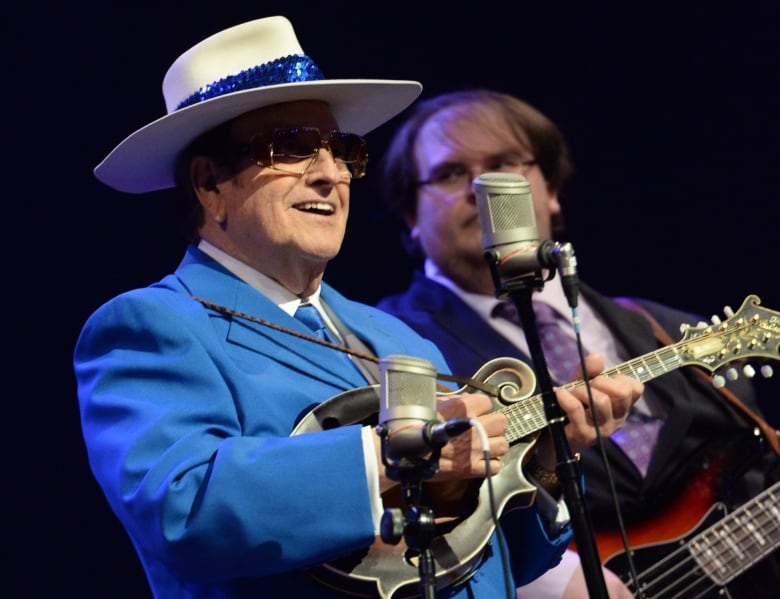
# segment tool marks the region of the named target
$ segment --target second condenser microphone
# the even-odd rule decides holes
[[[379,423],[386,445],[386,456],[393,461],[406,457],[421,457],[430,452],[431,448],[426,439],[425,432],[427,424],[436,421],[436,371],[432,363],[424,359],[403,355],[390,355],[380,360],[380,402]]]
[[[540,242],[536,221],[530,186],[527,180],[519,174],[500,172],[487,172],[474,179],[473,184],[482,232],[483,246],[497,267],[499,277],[503,280],[525,275],[544,268],[555,267],[555,262],[550,260],[549,251],[555,244],[551,241]]]
[[[486,258],[491,262],[498,280],[497,284],[545,269],[559,269],[563,289],[570,307],[575,308],[578,302],[579,288],[576,257],[570,243],[560,243],[549,240],[540,241],[529,182],[519,174],[499,172],[482,173],[473,183]]]

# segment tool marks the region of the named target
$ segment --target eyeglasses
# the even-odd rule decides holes
[[[324,140],[318,128],[306,127],[274,129],[271,134],[261,134],[251,137],[249,145],[240,149],[260,166],[267,166],[275,170],[302,176],[316,160],[320,149],[325,148],[330,152],[340,171],[348,178],[362,178],[365,174],[368,157],[366,143],[363,138],[355,134],[332,130]]]
[[[465,165],[457,163],[446,163],[435,169],[427,179],[416,182],[417,187],[432,186],[448,193],[455,193],[460,192],[467,188],[471,189],[472,181],[483,172],[505,172],[519,174],[525,176],[537,162],[535,159],[527,159],[515,154],[507,154],[502,156],[487,168],[482,168],[476,174]]]

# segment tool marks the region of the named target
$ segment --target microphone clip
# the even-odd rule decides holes
[[[577,308],[579,290],[576,258],[572,244],[568,242],[563,243],[546,240],[538,244],[532,253],[528,253],[529,246],[521,250],[531,256],[527,261],[536,265],[537,269],[515,277],[502,275],[502,265],[512,259],[517,261],[516,252],[511,252],[501,257],[494,249],[485,250],[484,256],[490,267],[497,299],[506,299],[519,290],[542,290],[546,282],[554,279],[557,271],[560,275],[562,284],[570,308]]]
[[[499,256],[494,250],[488,250],[483,254],[490,268],[496,298],[503,300],[509,298],[519,289],[538,290],[542,290],[545,282],[551,280],[555,274],[554,270],[550,269],[546,277],[543,274],[541,269],[526,273],[519,276],[507,278],[503,276],[500,271]]]
[[[422,456],[415,452],[405,453],[393,458],[389,456],[389,443],[388,439],[390,432],[389,427],[384,422],[376,427],[376,431],[381,439],[381,454],[382,462],[385,467],[386,477],[399,482],[428,480],[437,474],[439,470],[439,460],[442,447],[447,443],[430,443],[431,451],[427,455]],[[421,433],[424,437],[429,434],[428,425],[432,429],[438,423],[434,421],[427,423]]]

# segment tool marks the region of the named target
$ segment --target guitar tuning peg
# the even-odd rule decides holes
[[[703,321],[699,321],[696,326],[696,328],[703,329],[708,327],[709,325],[707,322]]]
[[[723,311],[726,316],[729,317],[733,316],[735,314],[734,313],[733,309],[729,306],[725,306]]]
[[[748,364],[743,367],[743,372],[747,378],[754,378],[756,372],[752,365]]]
[[[687,330],[691,328],[691,325],[687,323],[683,323],[679,325],[680,333],[684,334]]]
[[[712,383],[715,388],[721,388],[725,386],[726,382],[725,378],[721,375],[716,375],[712,377]]]
[[[739,378],[739,374],[736,368],[732,367],[727,370],[726,375],[726,376],[729,380],[734,381],[738,379]]]
[[[716,326],[721,324],[722,322],[718,315],[713,315],[711,318],[711,322]]]
[[[773,369],[771,365],[765,365],[761,367],[760,371],[763,377],[767,378],[771,378],[773,375]]]

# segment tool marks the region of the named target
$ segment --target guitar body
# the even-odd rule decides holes
[[[420,597],[418,556],[411,552],[403,541],[393,546],[376,536],[374,544],[362,551],[331,561],[311,570],[309,574],[323,583],[359,597]],[[495,528],[488,484],[482,481],[472,511],[457,518],[437,519],[436,534],[430,545],[435,567],[437,589],[450,586],[468,578],[478,564]],[[352,424],[375,425],[380,405],[380,386],[375,385],[348,391],[328,399],[308,413],[293,431],[293,435],[329,429]],[[511,497],[526,507],[535,499],[536,488],[528,482],[521,470],[527,453],[538,437],[538,432],[512,444],[509,451],[502,459],[502,469],[490,479],[496,511],[499,515]],[[472,378],[496,387],[494,401],[499,408],[504,403],[521,401],[532,393],[534,380],[527,364],[512,358],[499,358],[486,363]],[[403,507],[400,493],[390,493],[383,496],[384,508]],[[467,386],[452,393],[471,392]],[[436,517],[436,506],[430,506],[433,510]]]
[[[702,599],[730,598],[727,589],[713,582],[699,567],[685,546],[696,536],[721,520],[727,513],[726,505],[717,502],[688,534],[662,542],[648,544],[632,548],[633,561],[644,597],[656,599],[671,599],[675,597],[695,597]],[[605,566],[620,576],[622,580],[632,588],[631,572],[626,552],[622,551],[609,557],[603,562]]]
[[[779,481],[730,513],[725,503],[716,501],[695,525],[676,537],[664,535],[673,528],[660,526],[655,537],[656,542],[641,544],[629,541],[631,559],[634,567],[633,574],[627,551],[622,551],[611,555],[602,563],[617,574],[634,593],[640,588],[642,597],[648,599],[670,599],[674,597],[692,597],[712,599],[730,596],[726,586],[744,572],[780,547],[780,483]],[[675,517],[676,526],[685,526],[680,517],[685,517],[689,509],[694,509],[698,506],[688,505],[684,501],[703,489],[705,481],[700,480],[677,502],[674,511],[664,513]],[[635,540],[642,537],[627,531],[628,538]],[[645,527],[641,534],[651,534],[651,527]]]
[[[712,453],[697,470],[685,487],[659,514],[628,526],[625,532],[629,547],[635,547],[680,538],[697,526],[707,513],[718,501],[718,492],[727,473],[726,462],[732,458],[733,449],[728,446]],[[603,558],[624,550],[622,536],[619,530],[612,528],[601,528],[594,524],[594,533],[599,555]],[[571,549],[576,550],[576,542],[572,542]]]

